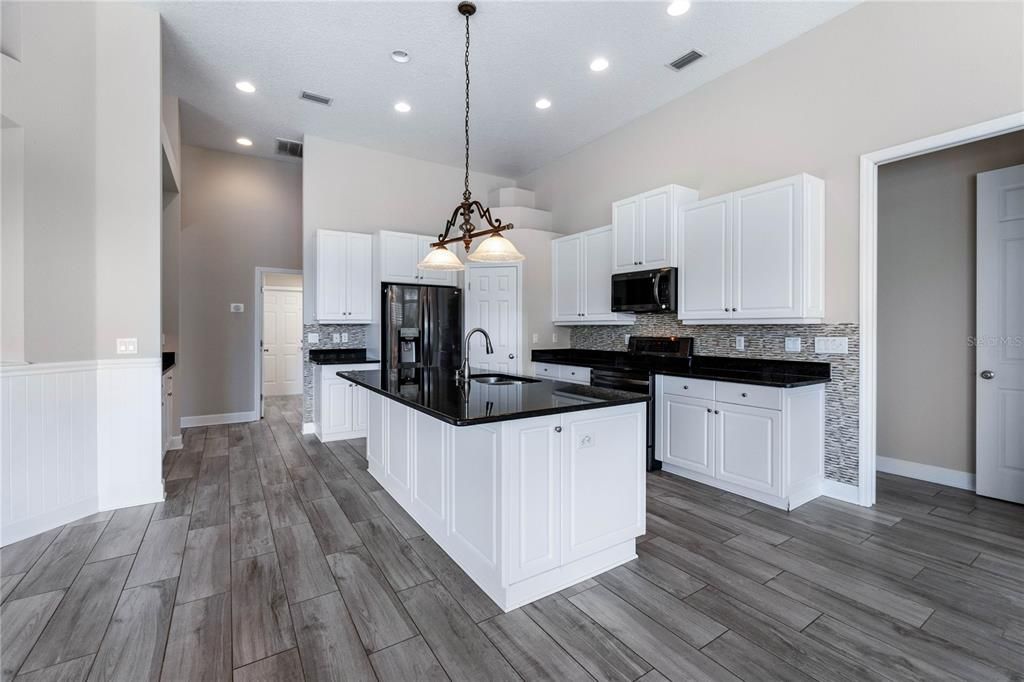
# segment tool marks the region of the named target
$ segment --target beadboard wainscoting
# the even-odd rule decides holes
[[[366,348],[366,341],[367,325],[318,324],[304,324],[303,335],[303,417],[304,430],[308,426],[308,433],[313,433],[312,426],[315,419],[315,389],[314,366],[309,359],[309,350],[314,349],[335,349]],[[333,342],[331,336],[335,334],[348,333],[348,342]],[[309,333],[319,333],[319,342],[310,344],[309,340]]]
[[[161,461],[160,358],[35,364],[0,368],[0,477],[1,514],[0,545],[6,545],[101,510],[162,501]]]
[[[606,350],[626,350],[627,335],[660,336],[692,336],[695,340],[695,354],[701,355],[827,362],[831,364],[831,382],[826,384],[825,427],[825,479],[851,486],[858,485],[858,470],[859,326],[855,324],[686,325],[669,314],[643,314],[637,316],[636,324],[628,327],[582,326],[571,327],[571,348]],[[846,336],[849,342],[847,355],[814,353],[814,338]],[[802,349],[798,352],[785,352],[785,337],[800,337]],[[745,351],[735,350],[736,336],[745,336]]]

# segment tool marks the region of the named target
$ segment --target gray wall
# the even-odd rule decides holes
[[[975,354],[967,339],[976,333],[976,173],[1024,163],[1024,131],[893,163],[880,168],[878,187],[878,455],[970,473],[975,472]]]
[[[176,390],[182,402],[182,417],[254,411],[254,303],[255,267],[302,268],[302,167],[296,162],[270,160],[188,146],[182,146],[182,229],[180,247],[180,322]],[[245,313],[229,313],[229,303],[245,303]]]
[[[826,180],[826,321],[855,322],[858,315],[858,246],[859,158],[861,154],[1021,110],[1024,99],[1024,43],[1021,39],[1024,3],[888,3],[874,2],[863,4],[734,71],[518,180],[518,186],[536,190],[538,205],[552,211],[558,231],[576,232],[611,222],[610,205],[614,200],[671,182],[693,187],[706,197],[805,171]]]

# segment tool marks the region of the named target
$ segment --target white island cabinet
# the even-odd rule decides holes
[[[645,453],[646,404],[635,403],[458,427],[378,393],[369,393],[367,453],[370,473],[449,555],[502,609],[509,611],[636,558],[634,539],[645,532]]]

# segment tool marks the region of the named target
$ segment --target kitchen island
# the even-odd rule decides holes
[[[636,538],[645,532],[646,395],[538,379],[520,378],[516,384],[480,375],[463,385],[455,381],[453,369],[413,368],[391,371],[341,371],[338,376],[369,390],[367,450],[369,472],[501,609],[509,611],[633,559]]]

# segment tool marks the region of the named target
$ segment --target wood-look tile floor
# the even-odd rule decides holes
[[[667,474],[648,476],[648,528],[635,561],[504,615],[366,473],[362,442],[324,444],[301,434],[297,400],[273,399],[261,423],[187,430],[184,447],[165,462],[166,502],[103,513],[3,548],[2,557],[2,680],[325,680],[668,679],[820,680],[1021,679],[1024,666],[1024,508],[949,488],[890,476],[879,476],[877,507],[865,509],[823,498],[789,514]]]

